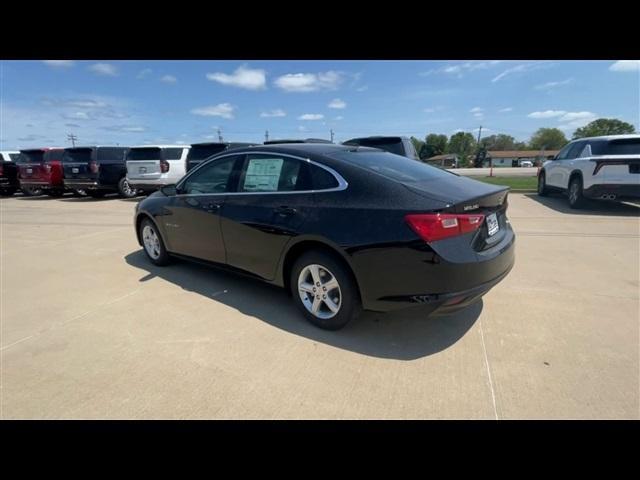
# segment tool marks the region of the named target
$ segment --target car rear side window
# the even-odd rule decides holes
[[[364,139],[356,140],[352,142],[348,142],[349,144],[353,144],[375,148],[381,149],[394,154],[401,155],[405,154],[401,138],[386,138],[384,139]]]
[[[232,173],[238,156],[232,156],[209,163],[194,171],[194,173],[188,176],[180,188],[180,193],[189,194],[207,194],[224,193],[230,190],[232,182]]]
[[[591,142],[592,155],[640,155],[640,138],[633,138],[631,139],[624,139],[605,141],[597,141]]]
[[[300,172],[302,164],[300,160],[290,158],[276,155],[264,154],[254,154],[249,156],[239,190],[241,192],[273,192],[305,190]]]
[[[449,172],[409,158],[387,152],[363,151],[356,152],[344,151],[339,153],[329,154],[329,158],[335,158],[380,174],[397,181],[406,182],[418,182],[426,180],[447,179],[453,174]]]
[[[123,161],[124,159],[125,149],[117,147],[102,147],[97,149],[97,160],[100,161]]]
[[[181,157],[184,149],[182,148],[165,148],[164,151],[164,159],[167,160],[179,160]]]
[[[11,161],[17,162],[20,156],[20,154],[9,154]]]
[[[322,168],[311,164],[307,164],[307,170],[309,173],[311,185],[311,189],[316,190],[325,190],[335,188],[339,186],[338,182],[334,175]]]

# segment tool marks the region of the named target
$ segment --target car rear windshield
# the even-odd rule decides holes
[[[445,179],[450,177],[452,173],[406,157],[387,152],[364,151],[356,152],[350,152],[346,151],[327,155],[330,157],[345,161],[362,167],[395,180],[407,183],[416,182],[441,178]]]
[[[156,147],[150,148],[140,148],[130,149],[127,155],[126,159],[135,161],[136,160],[159,160],[160,158],[161,149]]]
[[[187,156],[187,160],[204,160],[212,156],[225,150],[228,147],[225,145],[203,145],[201,146],[192,146]]]
[[[167,160],[178,160],[181,158],[184,148],[164,148],[164,159]]]
[[[377,148],[393,153],[400,155],[404,155],[405,153],[402,143],[402,139],[398,137],[397,138],[384,138],[378,139],[374,138],[370,139],[360,139],[348,142],[348,144],[355,144],[368,147]]]
[[[77,162],[80,163],[86,162],[87,163],[91,161],[92,149],[88,148],[82,148],[80,149],[73,149],[65,150],[62,158],[62,162],[75,163]]]
[[[11,160],[12,161],[17,162],[20,156],[20,154],[14,153],[10,153],[9,156]]]
[[[592,155],[640,155],[640,138],[635,139],[625,139],[596,142],[591,143]]]
[[[99,147],[97,151],[97,161],[115,161],[122,162],[124,157],[125,151],[126,149],[122,147]]]
[[[33,150],[29,151],[22,151],[19,158],[19,163],[42,163],[44,159],[44,151],[40,150]]]

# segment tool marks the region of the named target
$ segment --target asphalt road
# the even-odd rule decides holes
[[[607,205],[583,212],[569,211],[565,199],[511,194],[509,212],[518,237],[516,265],[508,277],[475,305],[455,316],[426,318],[419,310],[390,314],[367,313],[340,332],[325,332],[307,324],[281,289],[223,272],[182,262],[163,269],[150,265],[137,244],[131,224],[134,202],[116,199],[16,198],[0,199],[0,344],[0,418],[221,418],[322,418],[588,419],[640,419],[639,322],[640,208],[627,205]]]

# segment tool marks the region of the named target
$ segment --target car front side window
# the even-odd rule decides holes
[[[204,166],[197,170],[187,178],[180,187],[179,193],[184,194],[216,194],[225,193],[231,190],[233,177],[232,175],[238,156],[231,156],[211,163]]]

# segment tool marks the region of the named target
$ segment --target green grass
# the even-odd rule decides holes
[[[492,184],[508,186],[512,189],[517,190],[536,190],[537,186],[537,177],[534,176],[530,177],[472,177],[470,178]]]

